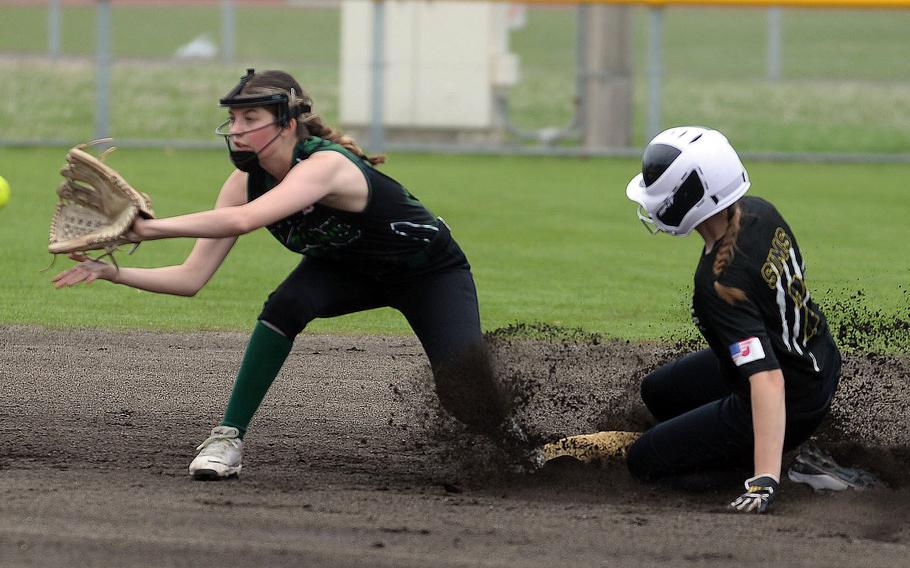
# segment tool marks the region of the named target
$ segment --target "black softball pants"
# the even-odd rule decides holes
[[[731,391],[721,375],[718,358],[709,348],[685,356],[650,373],[642,382],[641,395],[644,403],[659,423],[645,433],[628,450],[627,463],[630,470],[638,479],[655,480],[695,473],[740,469],[751,470],[754,456],[754,435],[750,400]],[[797,400],[787,399],[784,452],[796,448],[816,430],[827,414],[837,382],[836,378],[817,393]]]
[[[442,243],[434,243],[431,257],[422,269],[398,271],[380,276],[372,275],[336,262],[306,257],[268,298],[259,319],[275,327],[292,340],[315,318],[327,318],[382,307],[392,307],[403,314],[420,341],[431,364],[437,393],[443,407],[459,420],[481,432],[495,434],[505,418],[506,410],[502,395],[495,381],[481,328],[476,290],[469,264],[455,241],[446,235],[441,235]]]

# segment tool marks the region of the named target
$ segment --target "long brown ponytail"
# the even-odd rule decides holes
[[[727,225],[725,233],[719,242],[718,248],[712,270],[715,277],[714,288],[718,296],[732,306],[737,301],[746,300],[746,293],[741,289],[722,285],[717,280],[732,260],[735,254],[736,243],[741,227],[741,209],[738,202],[727,208]]]
[[[312,98],[305,93],[297,81],[289,74],[282,71],[268,70],[254,75],[243,88],[242,93],[273,92],[277,89],[289,95],[289,105],[305,108],[312,108]],[[298,139],[303,140],[312,135],[337,143],[373,165],[378,165],[385,162],[385,155],[368,156],[356,143],[352,138],[326,125],[317,114],[310,112],[302,112],[297,119],[297,125],[296,134]],[[264,107],[271,112],[276,112],[270,107]]]
[[[353,153],[366,160],[373,165],[378,165],[384,163],[386,158],[385,155],[381,155],[367,156],[365,152],[360,148],[350,136],[344,134],[340,131],[334,129],[323,123],[320,117],[314,115],[304,115],[299,122],[299,126],[303,127],[311,134],[318,137],[332,141],[344,147]],[[300,130],[298,127],[298,136],[300,136]],[[307,120],[308,116],[313,117]]]

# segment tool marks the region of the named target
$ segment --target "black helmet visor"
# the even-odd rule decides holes
[[[652,185],[669,167],[678,157],[681,153],[680,149],[664,144],[650,144],[645,150],[642,161],[642,168],[643,180],[646,187]]]
[[[679,227],[687,213],[693,209],[704,197],[705,193],[704,186],[698,173],[693,169],[678,188],[674,191],[657,212],[657,217],[663,224],[673,227]]]

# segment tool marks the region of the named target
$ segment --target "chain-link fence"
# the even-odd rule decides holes
[[[906,161],[910,155],[910,10],[878,9],[566,4],[521,4],[395,0],[202,1],[136,0],[0,0],[0,145],[66,145],[104,135],[115,137],[120,145],[197,146],[220,143],[211,133],[224,114],[216,100],[234,85],[247,67],[284,69],[297,77],[328,122],[350,130],[367,146],[468,151],[568,153],[635,153],[657,129],[677,124],[701,124],[723,129],[742,151],[786,156]]]

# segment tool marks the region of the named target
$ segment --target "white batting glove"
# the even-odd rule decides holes
[[[747,512],[764,513],[775,499],[779,486],[779,479],[776,475],[765,473],[756,476],[746,480],[744,484],[747,491],[731,503],[730,506],[733,510],[740,512]]]

